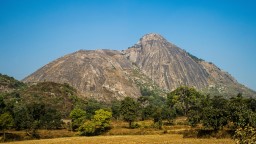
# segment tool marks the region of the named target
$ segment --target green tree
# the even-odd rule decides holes
[[[61,127],[62,120],[61,119],[61,113],[59,112],[55,109],[51,108],[47,108],[46,111],[45,115],[44,115],[40,118],[41,122],[41,127],[47,129],[57,129]]]
[[[108,129],[109,127],[110,129],[110,120],[112,117],[112,113],[108,111],[102,109],[98,109],[100,110],[95,111],[95,115],[93,117],[92,121],[96,123],[96,125],[100,131],[104,131]]]
[[[229,115],[229,120],[234,124],[235,128],[243,127],[247,126],[251,126],[256,127],[256,114],[251,107],[250,103],[248,103],[248,100],[244,98],[240,95],[237,95],[239,96],[230,99],[228,107]]]
[[[247,100],[248,107],[254,112],[256,112],[256,99],[250,98]]]
[[[194,127],[199,123],[201,122],[202,118],[202,111],[194,110],[190,110],[188,113],[188,122],[190,126]]]
[[[6,105],[2,96],[0,94],[0,114],[4,113],[5,111]]]
[[[187,117],[188,115],[188,121],[191,126],[195,126],[199,123],[202,123],[204,127],[210,128],[216,131],[220,129],[224,126],[227,125],[228,121],[227,101],[227,100],[220,96],[216,96],[212,98],[211,99],[208,95],[207,97],[201,97],[198,104],[192,106],[189,111]]]
[[[31,128],[32,130],[32,125],[34,120],[33,119],[32,113],[31,115],[27,107],[23,104],[18,104],[16,105],[15,105],[13,109],[14,117],[14,121],[16,130],[26,130],[26,131],[28,134]]]
[[[84,124],[79,127],[80,136],[81,135],[97,135],[102,133],[106,131],[110,128],[110,120],[112,117],[112,113],[108,111],[102,109],[98,109],[100,110],[95,111],[95,114],[91,120],[89,121],[84,122]]]
[[[200,97],[197,104],[192,106],[188,112],[188,115],[187,115],[189,126],[190,124],[193,128],[194,127],[199,123],[202,121],[204,115],[203,110],[204,112],[204,108],[211,107],[211,105],[212,103],[209,95],[205,96]]]
[[[119,118],[121,114],[120,110],[121,104],[121,102],[119,101],[113,101],[111,105],[111,109],[113,117],[113,118],[118,119],[119,119]]]
[[[163,120],[162,117],[162,109],[163,108],[159,107],[155,109],[153,115],[155,127],[159,129],[162,129],[163,122],[161,121]]]
[[[76,130],[78,128],[83,124],[86,119],[86,112],[83,110],[79,108],[76,108],[72,110],[70,114],[70,117],[72,121],[72,130]]]
[[[177,114],[175,109],[171,109],[166,106],[165,105],[162,109],[162,116],[163,120],[167,120],[169,124],[173,124],[173,120],[177,117]]]
[[[203,110],[204,112],[204,108],[210,107],[211,101],[209,95],[205,96],[207,97],[200,97],[198,101],[200,101],[197,104],[192,106],[188,112],[188,115],[187,115],[189,126],[190,124],[193,128],[194,127],[199,123],[202,121],[204,115]]]
[[[6,137],[5,134],[5,130],[12,127],[14,124],[13,118],[12,117],[10,113],[6,112],[0,115],[0,128],[3,132],[3,140],[4,142]]]
[[[89,99],[86,104],[85,108],[83,109],[85,109],[87,118],[90,119],[92,118],[96,110],[101,109],[106,107],[105,104],[106,103],[96,101],[95,99]]]
[[[129,97],[126,97],[125,99],[121,101],[121,106],[120,110],[124,120],[128,122],[129,123],[129,127],[130,129],[132,125],[132,121],[133,123],[136,119],[138,115],[138,107],[139,109],[137,102],[133,99]]]
[[[212,128],[214,131],[215,129],[215,131],[220,129],[228,123],[228,121],[227,116],[228,116],[225,110],[220,109],[216,108],[206,107],[208,108],[204,108],[202,122],[204,126],[208,128]]]
[[[78,131],[79,129],[80,135],[85,136],[83,135],[90,136],[96,135],[96,123],[95,123],[92,121],[86,121],[79,127]]]
[[[205,96],[201,94],[193,88],[185,87],[180,87],[168,94],[167,95],[167,104],[170,108],[174,108],[178,111],[181,111],[183,115],[187,116],[189,110],[193,107],[200,104],[200,99],[201,99]]]
[[[38,102],[35,102],[31,103],[27,105],[27,109],[29,113],[29,114],[32,118],[31,120],[32,124],[30,124],[30,129],[28,129],[32,132],[29,133],[27,133],[33,137],[38,138],[40,137],[38,133],[37,132],[38,129],[42,127],[42,122],[43,124],[42,118],[46,113],[46,105],[43,103]]]
[[[142,108],[141,116],[142,120],[144,120],[148,119],[153,118],[153,115],[156,108],[151,104],[148,105]]]
[[[61,119],[61,114],[55,109],[49,106],[47,106],[43,103],[34,103],[26,104],[22,103],[18,103],[14,105],[13,110],[13,114],[15,126],[16,131],[17,130],[26,130],[27,135],[30,136],[35,137],[39,137],[38,133],[37,135],[37,131],[39,128],[50,129],[55,129],[60,128],[62,122]]]

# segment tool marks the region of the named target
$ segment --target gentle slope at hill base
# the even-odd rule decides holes
[[[169,42],[159,34],[147,34],[140,39],[135,45],[123,51],[107,50],[81,50],[71,54],[62,57],[46,65],[24,79],[23,82],[34,82],[51,81],[59,83],[67,83],[74,87],[82,93],[83,97],[92,98],[102,101],[110,101],[116,99],[120,100],[127,96],[135,98],[141,97],[140,88],[141,84],[150,84],[149,88],[152,89],[154,87],[163,91],[169,92],[183,85],[197,88],[203,92],[213,95],[222,95],[227,98],[234,96],[241,92],[246,97],[256,97],[256,93],[253,91],[240,84],[230,75],[226,72],[223,71],[213,64],[202,60],[188,53],[180,48]],[[135,70],[140,75],[134,75]]]
[[[60,144],[58,143],[65,144],[82,144],[80,143],[89,144],[185,144],[200,144],[204,143],[211,144],[221,144],[219,143],[226,144],[232,144],[236,143],[233,140],[229,139],[199,139],[185,138],[184,139],[182,135],[174,134],[168,134],[164,135],[137,135],[117,136],[104,136],[84,137],[76,137],[60,138],[54,139],[34,140],[28,141],[14,142],[11,143],[15,144]]]

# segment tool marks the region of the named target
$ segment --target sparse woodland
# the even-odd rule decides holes
[[[114,101],[110,103],[99,102],[92,99],[79,99],[75,89],[66,84],[62,85],[61,84],[45,82],[32,85],[26,85],[7,76],[1,75],[0,81],[2,86],[4,85],[8,91],[2,91],[0,97],[0,119],[1,141],[8,141],[45,138],[40,131],[45,130],[58,130],[70,132],[67,136],[72,136],[76,135],[85,136],[127,134],[155,134],[153,133],[169,134],[173,132],[172,130],[182,125],[183,130],[178,132],[185,138],[193,137],[194,138],[207,138],[211,137],[222,138],[232,138],[238,143],[256,143],[256,98],[244,98],[241,93],[234,97],[227,99],[220,96],[205,95],[190,87],[182,86],[171,92],[166,94],[166,98],[158,96],[158,92],[145,87],[140,88],[142,96],[137,99],[127,97],[120,101]],[[121,126],[117,123],[126,123],[126,126]],[[21,132],[26,133],[21,136],[16,132]],[[181,118],[184,118],[180,123],[176,120]]]

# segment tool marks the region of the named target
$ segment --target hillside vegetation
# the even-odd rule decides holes
[[[126,97],[122,100],[115,100],[110,103],[102,102],[91,99],[83,100],[78,91],[67,84],[60,84],[52,82],[42,82],[25,84],[21,83],[21,86],[9,92],[2,92],[0,95],[0,129],[2,130],[1,141],[10,140],[22,140],[47,138],[46,133],[41,132],[47,130],[54,131],[59,130],[66,131],[68,136],[81,135],[79,136],[114,135],[150,135],[154,134],[161,139],[166,138],[158,135],[175,136],[172,134],[181,134],[185,139],[181,140],[186,142],[187,138],[215,138],[235,138],[237,142],[250,141],[255,142],[256,126],[256,100],[252,98],[244,98],[241,93],[234,97],[228,99],[221,96],[211,96],[200,93],[195,88],[182,86],[169,93],[165,97],[159,96],[165,93],[145,83],[138,81],[138,85],[140,85],[140,90],[141,96],[136,99],[130,97]],[[62,137],[63,135],[53,133],[50,138]],[[172,140],[166,140],[168,144]],[[126,139],[125,136],[120,139]],[[194,141],[201,141],[199,139]]]
[[[63,123],[61,119],[69,118],[69,115],[71,111],[75,106],[84,104],[85,103],[83,99],[79,98],[79,94],[76,89],[73,88],[67,84],[59,84],[52,82],[47,82],[33,83],[25,84],[13,78],[6,75],[0,75],[0,89],[1,87],[0,96],[0,128],[2,131],[2,137],[0,137],[0,141],[5,141],[6,137],[6,130],[10,129],[21,130],[25,130],[27,134],[25,137],[37,138],[40,137],[37,133],[37,129],[58,129],[63,127],[62,124]]]
[[[77,104],[83,100],[78,97],[79,93],[75,89],[71,87],[67,84],[60,84],[52,82],[42,82],[38,83],[32,83],[27,85],[23,84],[21,85],[25,85],[23,89],[17,89],[12,91],[12,92],[4,94],[3,96],[7,104],[13,104],[13,102],[18,103],[26,104],[26,105],[34,103],[42,103],[49,107],[51,107],[57,110],[61,113],[64,118],[68,116],[71,110]]]
[[[0,93],[13,91],[13,90],[21,88],[25,86],[25,84],[17,80],[12,77],[10,77],[6,75],[4,75],[0,73]]]

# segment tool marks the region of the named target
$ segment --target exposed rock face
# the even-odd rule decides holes
[[[194,86],[198,88],[202,88],[207,86],[208,73],[206,71],[203,67],[192,59],[186,52],[174,45],[165,40],[163,37],[157,34],[149,34],[141,38],[139,42],[132,47],[125,51],[127,58],[138,66],[142,71],[144,73],[154,81],[161,87],[167,90],[173,90],[178,87],[182,85]]]
[[[224,71],[223,71],[216,66],[212,63],[204,62],[206,61],[200,61],[199,63],[202,65],[209,75],[208,80],[208,87],[204,87],[203,91],[212,95],[222,95],[225,97],[230,97],[235,96],[239,93],[242,93],[244,96],[249,97],[256,97],[256,93],[250,89],[238,83],[231,75]]]
[[[141,69],[143,73],[149,77],[162,88],[166,89],[171,91],[182,85],[191,86],[195,87],[200,90],[206,93],[213,95],[224,95],[225,97],[229,97],[237,95],[239,93],[243,93],[243,95],[248,97],[252,96],[256,96],[255,92],[238,83],[233,77],[226,72],[223,71],[213,64],[202,60],[193,56],[185,51],[172,44],[165,39],[161,35],[155,34],[147,34],[139,40],[137,44],[124,51],[128,59],[134,63]]]
[[[152,81],[161,88],[168,91],[173,90],[182,85],[191,86],[208,93],[221,94],[226,94],[228,97],[233,96],[240,92],[244,93],[249,96],[255,96],[255,92],[239,84],[234,78],[211,63],[206,62],[191,55],[185,51],[170,43],[160,35],[156,34],[147,34],[141,38],[137,44],[121,52],[110,50],[99,50],[89,51],[81,50],[58,59],[46,65],[31,75],[24,79],[24,82],[51,81],[61,83],[67,83],[78,89],[86,97],[95,98],[104,101],[109,101],[115,99],[122,99],[127,96],[133,97],[135,98],[141,96],[138,83],[139,79],[141,83],[151,83],[145,81]],[[137,70],[138,75],[134,74],[134,70]]]
[[[132,65],[120,52],[116,51],[106,50],[102,50],[88,51],[80,50],[80,51],[67,55],[52,62],[48,64],[31,75],[24,80],[25,82],[44,81],[52,81],[60,83],[67,83],[78,89],[85,97],[90,98],[95,98],[102,101],[108,101],[114,99],[121,99],[126,96],[135,97],[140,96],[140,92],[136,85],[128,78],[126,71],[128,69],[132,69]]]

